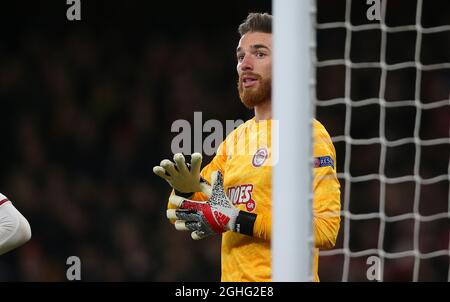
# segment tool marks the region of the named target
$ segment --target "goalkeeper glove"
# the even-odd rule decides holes
[[[174,155],[174,163],[166,159],[161,161],[160,166],[156,166],[152,169],[154,173],[167,181],[175,191],[176,195],[188,197],[197,192],[202,192],[209,196],[211,195],[211,188],[207,182],[200,176],[200,171],[202,159],[202,155],[199,153],[192,154],[191,159],[191,164],[186,164],[183,154],[179,153]]]
[[[257,215],[236,209],[225,194],[223,183],[223,177],[220,171],[214,171],[211,176],[212,194],[207,202],[193,201],[173,194],[168,201],[179,209],[171,209],[167,210],[167,218],[172,219],[176,219],[175,226],[177,230],[185,230],[192,231],[191,236],[194,240],[202,239],[214,234],[220,234],[229,230],[252,236],[253,234],[253,226]]]

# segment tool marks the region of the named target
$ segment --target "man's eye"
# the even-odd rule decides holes
[[[266,54],[261,52],[257,52],[256,55],[258,58],[261,58],[266,56]]]
[[[237,58],[238,61],[242,61],[244,57],[243,55],[238,55]]]

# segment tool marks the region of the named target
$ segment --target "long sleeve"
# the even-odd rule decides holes
[[[29,224],[25,217],[18,211],[6,197],[0,194],[0,255],[12,250],[22,245],[26,242],[30,240],[31,236],[31,229]]]
[[[318,121],[315,126],[314,141],[314,159],[315,161],[313,187],[314,196],[313,203],[313,226],[315,241],[315,247],[323,249],[331,248],[335,245],[340,225],[340,186],[336,172],[336,153],[330,137],[326,130]]]
[[[313,229],[315,240],[315,247],[323,249],[331,248],[335,245],[340,225],[340,186],[336,172],[336,152],[330,137],[325,129],[318,121],[314,121],[314,154],[315,164],[313,170],[313,220]],[[272,220],[272,216],[271,211],[267,211],[258,215],[255,222],[253,233],[253,237],[267,240],[271,240]]]

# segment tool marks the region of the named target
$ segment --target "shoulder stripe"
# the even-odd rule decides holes
[[[1,205],[7,202],[8,201],[9,201],[7,198],[6,199],[0,200],[0,205]]]

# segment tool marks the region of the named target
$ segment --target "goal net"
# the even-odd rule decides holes
[[[450,137],[450,4],[448,0],[425,1],[399,0],[349,0],[339,1],[317,0],[315,14],[316,44],[316,117],[328,128],[336,148],[338,176],[341,184],[342,221],[337,244],[334,249],[321,251],[319,263],[319,275],[322,281],[450,281],[450,206],[449,175]]]

